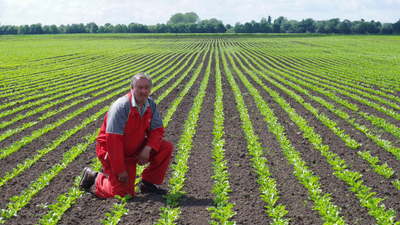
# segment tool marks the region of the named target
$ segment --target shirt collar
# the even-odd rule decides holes
[[[132,102],[131,100],[132,107],[135,107],[141,115],[142,116],[143,114],[147,109],[149,105],[149,103],[148,99],[144,102],[142,108],[142,112],[140,112],[140,110],[137,104],[133,94],[131,90],[131,94],[132,98],[131,96]]]

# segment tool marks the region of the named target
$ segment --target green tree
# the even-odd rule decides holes
[[[12,25],[8,25],[3,28],[3,33],[9,35],[17,35],[18,33],[18,28],[16,26]]]
[[[187,33],[186,26],[184,23],[180,23],[176,25],[177,27],[177,33]]]
[[[205,33],[206,31],[204,26],[200,24],[197,24],[196,29],[198,34],[199,33]]]
[[[42,26],[41,23],[36,23],[38,24],[34,24],[30,25],[30,33],[33,34],[42,34],[43,32]]]
[[[65,33],[65,27],[62,23],[58,28],[59,33]]]
[[[243,33],[243,25],[239,22],[237,22],[234,27],[234,32],[237,33]]]
[[[374,22],[372,23],[373,22],[367,23],[366,21],[367,32],[371,34],[375,33],[379,33],[379,29],[376,27]]]
[[[348,24],[349,23],[347,23],[344,21],[340,23],[337,28],[341,34],[350,34],[351,32],[351,30]]]
[[[261,23],[260,26],[260,32],[263,33],[272,33],[272,29],[271,26],[270,26],[266,23]]]
[[[400,34],[400,18],[396,23],[392,24],[392,27],[393,33]]]
[[[114,28],[114,32],[117,33],[123,33],[122,25],[121,24],[117,24]]]
[[[274,23],[275,24],[277,24],[282,25],[286,20],[287,22],[287,18],[286,18],[282,16],[281,16],[275,20]]]
[[[184,15],[181,13],[177,13],[173,15],[172,15],[170,19],[167,23],[168,24],[172,24],[185,23]]]
[[[92,22],[88,23],[87,23],[85,27],[86,31],[89,33],[97,33],[99,28],[96,23]]]
[[[262,17],[260,21],[260,24],[267,23],[268,23],[267,19],[264,17]]]
[[[204,28],[205,33],[216,33],[216,29],[214,25],[211,23],[209,23],[203,26]]]
[[[339,33],[339,30],[336,28],[340,22],[340,19],[338,18],[334,18],[329,20],[326,22],[325,28],[325,32],[328,33]]]
[[[261,30],[260,23],[257,23],[257,22],[253,24],[253,32],[256,33],[261,33]]]
[[[43,28],[43,34],[50,34],[50,26],[46,25],[44,25]]]
[[[253,32],[253,27],[251,23],[247,22],[246,22],[243,27],[243,33],[253,33],[254,31]]]
[[[362,21],[363,22],[358,23],[355,27],[355,29],[358,34],[364,34],[368,32],[368,30],[367,23],[366,23]]]
[[[53,25],[50,26],[50,34],[58,34],[59,32],[59,30],[57,26],[53,24]]]
[[[197,25],[194,23],[189,23],[191,24],[186,24],[186,29],[188,33],[197,33]]]
[[[105,27],[104,26],[100,26],[97,32],[100,33],[105,33]]]
[[[325,28],[326,21],[318,21],[316,24],[316,33],[326,33]]]
[[[393,34],[393,30],[392,25],[391,23],[384,23],[382,26],[381,33],[384,34]]]
[[[227,30],[223,23],[218,23],[216,26],[216,32],[219,33],[225,33]]]
[[[304,29],[303,32],[304,34],[304,32],[311,33],[315,33],[316,26],[315,22],[312,18],[308,18],[304,20],[304,18],[300,23],[299,21],[298,27]]]
[[[104,29],[105,33],[114,33],[115,32],[114,29],[115,28],[112,24],[108,23],[107,22],[104,26]]]
[[[184,14],[184,20],[186,24],[189,23],[196,23],[200,20],[198,16],[195,12],[188,12]]]
[[[30,34],[30,27],[27,25],[20,25],[18,29],[18,34],[20,34],[25,35]]]
[[[167,24],[177,24],[181,23],[185,24],[190,23],[197,23],[199,20],[199,18],[197,14],[193,12],[189,12],[184,14],[180,13],[177,13],[171,16],[169,22],[168,20]]]
[[[86,31],[85,27],[83,23],[79,23],[81,24],[77,24],[77,28],[76,29],[77,33],[86,33]]]
[[[273,27],[273,33],[280,33],[280,29],[281,30],[280,24],[276,23],[274,23],[272,29]]]
[[[158,24],[160,23],[156,24],[155,31],[157,33],[167,33],[168,31],[168,29],[166,25],[164,24]]]
[[[64,30],[65,33],[76,33],[75,27],[73,23],[73,25],[67,24]]]

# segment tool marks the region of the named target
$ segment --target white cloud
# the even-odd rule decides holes
[[[317,20],[327,20],[333,18],[348,19],[352,21],[361,19],[395,23],[400,19],[398,12],[400,8],[400,0],[325,0],[250,0],[245,1],[241,0],[203,0],[199,1],[185,0],[137,0],[133,1],[125,0],[0,0],[0,23],[4,25],[11,24],[15,25],[41,23],[45,25],[50,24],[64,24],[96,22],[99,26],[108,22],[114,24],[128,24],[133,22],[151,25],[158,23],[166,23],[173,14],[177,13],[196,12],[201,19],[217,18],[227,24],[233,25],[237,22],[244,23],[252,20],[260,21],[262,17],[266,18],[270,15],[273,20],[281,16],[291,19],[298,20],[309,18]]]

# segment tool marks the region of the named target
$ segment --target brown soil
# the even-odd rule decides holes
[[[208,58],[213,56],[211,74],[204,98],[188,163],[189,168],[182,191],[186,192],[179,200],[180,214],[176,224],[208,224],[212,221],[208,207],[213,206],[215,196],[211,192],[214,183],[212,162],[215,86],[215,63],[214,56],[207,53],[201,73],[192,87],[183,99],[168,125],[164,137],[176,146],[170,163],[174,162],[183,128],[206,71]],[[223,102],[225,119],[224,127],[225,151],[231,189],[229,202],[234,203],[233,211],[237,213],[231,220],[239,224],[268,224],[273,221],[265,210],[265,203],[260,196],[258,177],[253,168],[236,103],[230,84],[225,73],[221,72],[224,94]],[[358,156],[357,151],[370,150],[372,155],[378,155],[381,162],[385,162],[396,171],[400,171],[400,163],[394,156],[383,150],[364,135],[353,130],[351,125],[302,94],[298,93],[306,101],[333,120],[357,141],[364,144],[358,150],[352,150],[338,137],[300,104],[282,90],[264,80],[264,84],[280,94],[295,109],[297,113],[308,120],[310,126],[323,138],[323,144],[329,145],[330,150],[345,160],[352,170],[363,174],[364,184],[377,193],[375,197],[380,197],[387,208],[392,208],[396,213],[400,213],[399,192],[390,182],[397,178],[396,174],[389,179],[385,179],[373,171],[368,163]],[[291,224],[323,224],[322,216],[313,209],[314,204],[308,197],[307,189],[301,184],[293,173],[293,166],[287,163],[286,157],[281,150],[279,143],[270,131],[253,98],[236,73],[231,70],[240,89],[243,94],[252,124],[262,146],[265,150],[263,157],[267,158],[272,178],[276,180],[280,198],[277,203],[285,206],[288,211],[287,218],[291,218]],[[320,153],[304,138],[302,133],[288,115],[261,86],[254,82],[244,69],[240,69],[273,110],[292,145],[316,176],[320,177],[319,182],[324,194],[330,194],[332,203],[341,208],[340,212],[348,224],[375,224],[377,220],[368,214],[368,209],[361,207],[359,200],[347,184],[333,175],[332,167]],[[6,221],[6,224],[36,224],[50,210],[47,206],[55,203],[59,195],[67,192],[74,185],[74,178],[82,172],[83,168],[90,165],[95,157],[95,142],[73,162],[50,182],[48,186],[35,195],[25,207],[18,212],[18,216]],[[101,117],[74,135],[25,171],[1,187],[0,196],[0,209],[5,209],[13,196],[18,196],[34,180],[53,165],[60,161],[64,153],[77,144],[86,142],[81,138],[101,127],[104,116]],[[25,159],[31,157],[62,134],[105,106],[111,104],[117,96],[89,110],[22,148],[17,152],[1,160],[0,174],[1,178]],[[107,219],[106,213],[111,213],[112,205],[120,201],[114,199],[98,200],[87,192],[83,197],[78,199],[63,215],[58,224],[101,224],[101,219]],[[166,206],[165,199],[157,195],[137,193],[127,204],[128,214],[122,217],[119,224],[153,224],[160,219],[160,208]],[[0,143],[2,149],[47,124],[52,123],[87,104],[84,102],[9,138]],[[166,114],[171,104],[179,95],[192,76],[190,72],[179,86],[157,105],[162,117]],[[360,110],[382,117],[395,124],[399,122],[390,117],[358,102]],[[154,99],[170,87],[188,67],[152,95]],[[374,127],[368,122],[349,110],[342,108],[346,112],[355,117],[368,127]],[[168,183],[173,171],[170,166],[162,188],[169,188]],[[381,137],[397,144],[399,138],[383,133]],[[41,115],[35,115],[23,120],[24,123],[36,120]],[[222,59],[225,53],[220,51],[220,68],[223,72]],[[331,102],[328,98],[310,90],[311,94],[321,97]],[[196,70],[202,59],[202,53],[192,71]],[[8,128],[2,129],[1,133],[18,125],[13,125]],[[346,98],[350,103],[356,101]],[[95,98],[101,98],[109,92]],[[165,76],[172,75],[173,71]]]

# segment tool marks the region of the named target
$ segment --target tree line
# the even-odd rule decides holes
[[[253,21],[242,24],[238,22],[233,26],[229,24],[224,25],[222,21],[215,18],[200,20],[197,14],[192,11],[187,13],[177,13],[171,16],[170,20],[166,24],[146,25],[135,23],[130,23],[129,25],[121,24],[113,25],[109,23],[99,26],[94,22],[83,24],[84,23],[63,25],[58,26],[54,25],[42,25],[41,23],[17,26],[13,25],[6,25],[0,26],[0,35],[8,35],[49,34],[91,33],[298,33],[351,34],[400,34],[400,20],[394,23],[383,23],[373,20],[369,22],[362,20],[351,21],[346,19],[342,21],[337,18],[327,20],[317,21],[311,18],[300,20],[302,21],[289,20],[285,17],[281,16],[272,22],[271,15],[266,18],[263,17],[259,22]]]

